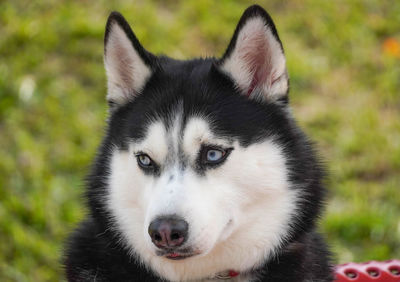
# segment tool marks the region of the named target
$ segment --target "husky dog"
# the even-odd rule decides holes
[[[117,12],[112,12],[106,25],[104,59],[108,82],[108,100],[110,111],[107,131],[88,179],[87,195],[89,210],[87,218],[70,238],[65,256],[66,275],[69,281],[219,281],[223,279],[234,281],[333,281],[327,246],[315,230],[315,224],[324,201],[323,172],[310,142],[294,121],[288,103],[289,83],[283,48],[271,17],[260,6],[251,6],[243,14],[223,57],[182,61],[152,54],[144,49],[123,17]]]

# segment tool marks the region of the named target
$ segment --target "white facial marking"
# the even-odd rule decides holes
[[[209,124],[205,119],[198,117],[194,117],[189,120],[184,130],[182,148],[191,161],[193,162],[197,156],[197,152],[199,151],[201,144],[218,145],[224,147],[230,147],[230,141],[225,139],[216,137],[211,131]]]
[[[111,168],[111,173],[109,177],[109,193],[108,206],[117,225],[116,227],[120,230],[128,246],[133,247],[133,251],[140,253],[141,242],[140,238],[144,236],[142,230],[144,222],[144,216],[145,212],[144,208],[145,200],[144,195],[140,190],[145,188],[152,179],[143,177],[142,172],[138,170],[136,160],[130,151],[121,151],[115,148],[112,155],[110,170]]]
[[[163,277],[172,281],[181,281],[207,278],[227,269],[243,272],[256,267],[272,254],[283,238],[287,235],[289,222],[294,213],[296,205],[296,192],[290,188],[284,156],[281,148],[270,139],[243,148],[238,142],[215,136],[206,120],[198,116],[189,120],[184,128],[182,143],[176,140],[179,119],[175,119],[173,126],[168,132],[160,121],[150,126],[144,140],[137,144],[131,144],[129,152],[114,150],[111,163],[109,207],[127,244],[144,263]],[[189,225],[189,236],[184,246],[200,254],[183,260],[172,261],[155,254],[156,248],[152,243],[147,231],[150,222],[159,215],[175,214],[185,219]],[[140,147],[152,152],[151,156],[162,164],[165,159],[169,159],[168,143],[174,140],[181,145],[177,146],[190,161],[183,172],[177,168],[177,160],[166,166],[159,176],[147,175],[139,168],[131,151]],[[200,147],[203,142],[224,146],[228,145],[234,148],[224,163],[214,169],[207,169],[204,175],[199,175],[193,165]]]
[[[140,151],[149,155],[151,159],[155,161],[159,164],[163,163],[168,153],[168,146],[166,138],[166,130],[164,125],[159,121],[152,124],[148,129],[144,140],[137,144],[130,146],[134,154]]]

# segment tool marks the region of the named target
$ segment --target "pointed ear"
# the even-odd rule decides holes
[[[242,94],[254,99],[264,101],[280,101],[287,102],[288,88],[288,76],[283,48],[274,24],[271,18],[265,10],[259,6],[255,5],[250,7],[245,11],[240,20],[226,52],[219,63],[220,69],[231,77]]]
[[[120,106],[134,99],[142,90],[152,73],[152,67],[154,64],[155,57],[144,49],[132,31],[129,25],[120,13],[116,12],[112,12],[109,17],[106,26],[104,42],[104,61],[108,83],[108,88],[107,101],[112,108]]]

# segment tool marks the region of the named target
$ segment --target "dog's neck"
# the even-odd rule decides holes
[[[287,258],[298,258],[293,261],[289,259],[291,261],[291,265],[302,264],[302,256],[298,255],[306,252],[306,246],[301,239],[290,243],[278,251],[277,250],[276,255],[272,260],[268,260],[258,268],[243,272],[238,272],[234,270],[227,270],[217,273],[211,277],[200,281],[203,282],[216,282],[225,280],[231,282],[241,282],[258,281],[262,281],[263,276],[275,275],[271,271],[273,272],[276,267],[281,264],[285,264]]]

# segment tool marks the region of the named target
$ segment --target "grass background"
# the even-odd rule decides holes
[[[0,281],[58,281],[62,275],[60,260],[63,241],[86,212],[81,197],[84,177],[102,136],[106,116],[105,79],[102,61],[104,27],[109,11],[118,10],[124,14],[145,47],[155,53],[164,53],[177,58],[186,58],[194,56],[221,55],[228,43],[240,15],[251,1],[88,1],[34,1],[14,0],[0,3]],[[326,213],[320,225],[335,252],[336,262],[378,260],[400,257],[400,1],[373,0],[365,1],[271,0],[257,2],[270,12],[276,23],[286,52],[291,82],[291,101],[295,115],[308,134],[315,140],[330,172],[328,183],[331,193]]]

